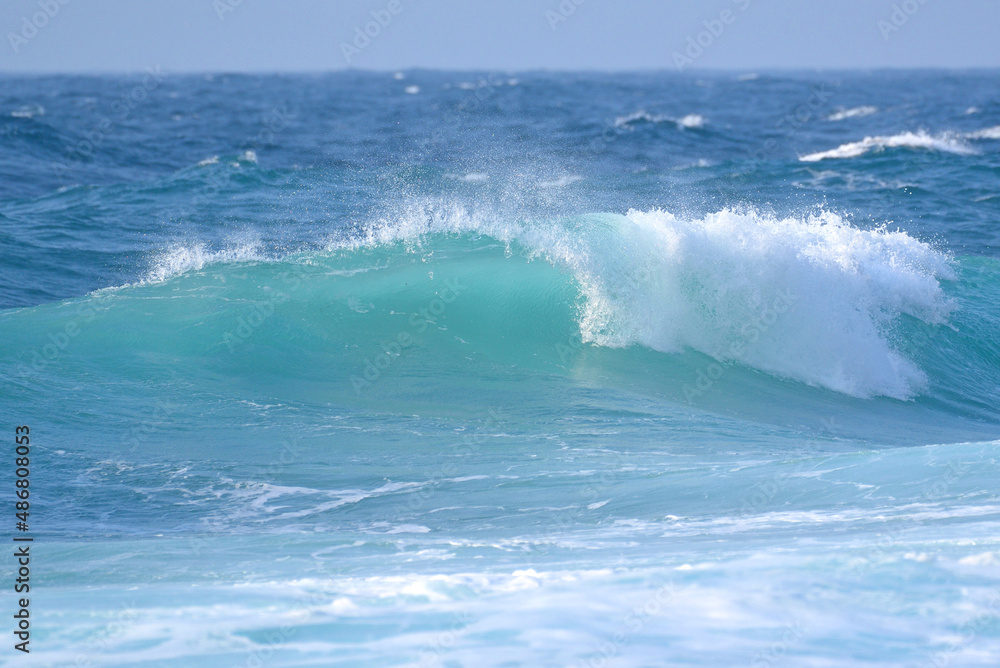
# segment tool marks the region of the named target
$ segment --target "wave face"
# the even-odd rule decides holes
[[[41,531],[38,665],[273,666],[332,665],[862,665],[997,664],[996,595],[1000,413],[1000,142],[1000,80],[991,72],[684,74],[350,72],[297,76],[170,75],[155,83],[138,77],[3,77],[0,111],[0,413],[31,428],[32,528]]]

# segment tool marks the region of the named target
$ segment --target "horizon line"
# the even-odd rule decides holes
[[[715,67],[711,66],[691,67],[681,71],[671,67],[615,68],[583,68],[577,69],[540,67],[516,69],[496,67],[492,68],[469,68],[455,69],[419,66],[392,68],[358,68],[354,67],[303,69],[195,69],[163,70],[170,75],[306,75],[329,74],[388,74],[414,72],[474,74],[501,72],[505,74],[528,74],[541,73],[564,74],[671,74],[682,76],[697,74],[755,74],[778,73],[867,73],[885,71],[932,71],[949,72],[994,71],[1000,70],[1000,65],[943,66],[939,65],[881,65],[868,67],[856,66],[806,67],[775,66],[738,68],[726,66]],[[98,76],[143,74],[150,67],[161,67],[159,63],[136,69],[104,70],[24,70],[0,68],[0,75],[37,76]]]

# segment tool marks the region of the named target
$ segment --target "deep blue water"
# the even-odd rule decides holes
[[[994,666],[1000,662],[1000,75],[996,71],[714,74],[410,73],[271,76],[0,77],[0,408],[11,441],[18,423],[32,428],[33,665],[123,665]],[[13,507],[13,473],[2,489],[4,507]]]

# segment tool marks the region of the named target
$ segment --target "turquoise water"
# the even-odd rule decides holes
[[[1000,81],[993,72],[715,75],[478,74],[412,71],[395,75],[5,78],[0,98],[0,406],[12,437],[16,423],[32,428],[33,665],[263,666],[352,665],[993,666],[1000,660],[1000,504],[997,499],[1000,374],[1000,270],[996,223],[1000,208]]]

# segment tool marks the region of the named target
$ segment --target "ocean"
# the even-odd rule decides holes
[[[997,71],[596,73],[404,71],[285,75],[179,75],[153,67],[129,76],[3,76],[0,80],[0,402],[8,454],[1,492],[10,534],[31,535],[31,652],[11,664],[66,666],[994,666],[1000,664],[1000,82]],[[30,528],[15,531],[15,427],[30,427]],[[16,595],[5,595],[6,642],[16,643]],[[3,556],[3,587],[12,587],[18,568],[12,542]]]

